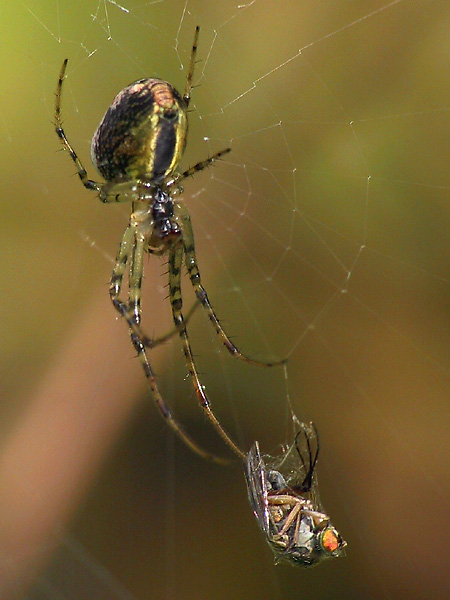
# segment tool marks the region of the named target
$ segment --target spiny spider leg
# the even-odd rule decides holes
[[[230,461],[217,456],[210,452],[205,450],[193,440],[176,420],[167,404],[164,401],[159,391],[156,380],[147,357],[145,347],[134,333],[131,333],[131,340],[136,350],[148,382],[155,402],[162,416],[168,423],[170,427],[190,449],[202,458],[221,465],[229,465]]]
[[[130,329],[131,342],[136,350],[152,393],[155,402],[162,416],[168,423],[171,428],[190,449],[204,459],[223,465],[230,464],[230,461],[217,456],[205,450],[192,439],[185,431],[175,418],[167,404],[163,400],[150,364],[146,354],[146,349],[139,336],[139,324],[141,316],[140,307],[140,288],[143,265],[144,241],[130,225],[125,233],[117,255],[116,266],[111,279],[110,292],[112,302],[117,311],[126,318],[128,323],[136,321]],[[129,307],[119,299],[123,277],[129,259],[131,261],[130,272],[129,297]],[[133,249],[131,258],[128,249],[131,243]]]
[[[199,162],[185,171],[176,178],[176,183],[179,183],[185,179],[194,175],[194,174],[203,170],[228,153],[231,152],[231,148],[227,148],[223,150],[218,152],[204,160]]]
[[[183,239],[185,255],[185,264],[193,287],[197,298],[205,309],[210,320],[217,334],[231,355],[250,364],[267,367],[273,367],[285,364],[287,359],[283,359],[279,361],[270,362],[255,360],[245,355],[235,346],[226,333],[220,323],[211,305],[205,289],[201,282],[201,278],[196,257],[193,232],[189,213],[185,205],[181,203],[176,203],[177,209],[183,220]]]
[[[214,414],[211,407],[210,402],[200,381],[186,329],[186,324],[182,312],[181,277],[181,272],[184,250],[182,245],[179,245],[170,251],[169,260],[169,292],[174,322],[179,329],[184,352],[191,379],[200,405],[213,426],[225,442],[240,458],[245,459],[246,455],[233,441],[226,432]]]
[[[109,291],[111,300],[115,309],[126,321],[130,329],[130,334],[134,333],[143,345],[147,348],[153,348],[168,341],[180,331],[180,327],[175,327],[167,333],[157,338],[151,338],[144,333],[140,326],[140,316],[141,312],[140,301],[140,285],[132,291],[131,286],[132,277],[130,277],[130,299],[132,296],[137,302],[138,311],[134,310],[131,305],[127,306],[119,297],[128,263],[134,264],[134,261],[130,258],[130,254],[136,255],[133,245],[134,241],[134,228],[129,224],[122,238],[119,248],[110,282]],[[186,324],[200,305],[198,299],[186,315],[185,322]],[[139,275],[136,279],[136,271],[134,283],[139,282]],[[130,276],[132,272],[132,268],[130,265]],[[133,249],[131,254],[129,248]]]
[[[131,254],[129,272],[128,301],[128,313],[132,320],[137,325],[139,325],[141,321],[141,294],[143,271],[144,252],[145,242],[145,238],[136,228],[134,231],[134,243]]]

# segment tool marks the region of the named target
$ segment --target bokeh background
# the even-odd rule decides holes
[[[450,6],[440,0],[253,2],[142,1],[1,1],[0,30],[2,39],[0,136],[2,181],[1,224],[2,279],[0,445],[0,598],[40,599],[249,598],[442,598],[450,592],[448,551],[450,307],[449,251],[450,151]],[[259,358],[290,357],[287,369],[262,370],[233,361],[218,344],[205,316],[197,310],[189,328],[205,386],[219,417],[244,449],[257,438],[265,452],[273,452],[291,436],[290,405],[301,420],[314,420],[322,437],[319,476],[322,502],[348,544],[347,556],[306,572],[276,565],[249,509],[241,464],[226,469],[203,462],[178,442],[153,408],[124,324],[117,320],[107,294],[113,258],[128,217],[128,206],[104,206],[82,188],[53,131],[54,92],[62,59],[70,58],[62,105],[66,133],[93,178],[88,149],[92,134],[115,94],[132,80],[159,75],[182,89],[195,25],[202,29],[189,141],[183,168],[230,144],[234,152],[219,165],[185,183],[185,199],[191,211],[202,277],[223,324],[244,351]],[[227,453],[196,405],[177,338],[151,354],[161,390],[193,437],[222,456]],[[163,260],[148,258],[144,294],[145,326],[157,336],[171,328]],[[185,279],[186,306],[194,301]]]

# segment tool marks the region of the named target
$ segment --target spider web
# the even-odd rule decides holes
[[[83,330],[89,332],[59,387],[61,400],[49,408],[49,440],[55,430],[70,436],[58,411],[69,388],[77,395],[72,424],[84,433],[72,441],[73,457],[80,453],[100,417],[105,428],[91,454],[89,474],[72,473],[78,489],[52,533],[40,536],[19,556],[7,537],[21,529],[2,525],[0,568],[12,583],[7,596],[35,599],[104,598],[284,598],[300,592],[304,598],[374,598],[439,597],[449,586],[446,541],[448,498],[449,279],[447,222],[449,193],[448,4],[437,0],[254,2],[136,1],[86,0],[76,3],[23,0],[1,20],[10,59],[3,63],[4,107],[0,125],[8,165],[6,199],[4,245],[6,288],[17,291],[4,325],[2,426],[1,489],[8,491],[15,432],[30,420],[35,395],[47,385],[44,375]],[[182,447],[149,405],[145,381],[131,349],[124,324],[115,322],[106,291],[113,258],[128,217],[129,206],[103,206],[82,189],[66,156],[52,152],[59,147],[51,125],[55,86],[63,58],[70,58],[62,109],[66,132],[91,177],[95,177],[89,158],[89,139],[112,98],[127,83],[146,76],[164,77],[182,91],[195,25],[201,29],[188,143],[182,169],[231,144],[232,153],[217,165],[186,182],[184,198],[191,212],[202,279],[222,324],[243,352],[260,359],[289,358],[286,368],[258,369],[232,360],[219,343],[200,308],[189,323],[191,340],[208,394],[221,421],[244,449],[258,439],[263,453],[276,453],[280,443],[292,443],[295,428],[292,416],[316,423],[320,436],[319,480],[322,504],[348,543],[347,556],[307,572],[275,566],[248,507],[241,465],[225,470],[202,462]],[[207,448],[226,453],[196,407],[177,338],[151,354],[162,394],[192,435]],[[148,332],[159,336],[170,329],[164,262],[151,256],[146,264],[143,302],[144,324]],[[44,498],[48,484],[37,458],[28,472],[16,469],[21,495],[3,492],[0,508]],[[97,368],[96,393],[77,391],[85,376],[84,358]],[[188,279],[182,287],[186,308],[194,302]],[[25,465],[34,445],[21,441]],[[55,442],[47,451],[54,457],[61,450]],[[29,489],[26,477],[38,483]]]

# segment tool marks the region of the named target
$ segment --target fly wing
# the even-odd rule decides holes
[[[299,423],[300,428],[303,433],[302,439],[299,438],[299,452],[303,457],[305,461],[308,461],[310,468],[312,465],[312,471],[310,475],[310,489],[308,495],[315,511],[323,512],[323,508],[320,501],[318,480],[317,473],[317,460],[319,452],[319,437],[315,426],[312,422],[308,424],[304,423]]]
[[[245,472],[247,484],[249,500],[253,511],[263,532],[269,536],[269,519],[267,493],[269,486],[267,480],[266,467],[261,457],[258,443],[256,440],[247,456],[245,463]]]

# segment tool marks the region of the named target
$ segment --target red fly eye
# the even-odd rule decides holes
[[[333,528],[328,528],[324,530],[324,531],[321,537],[321,543],[324,550],[330,553],[334,552],[340,547],[340,543],[339,538],[336,532]]]

